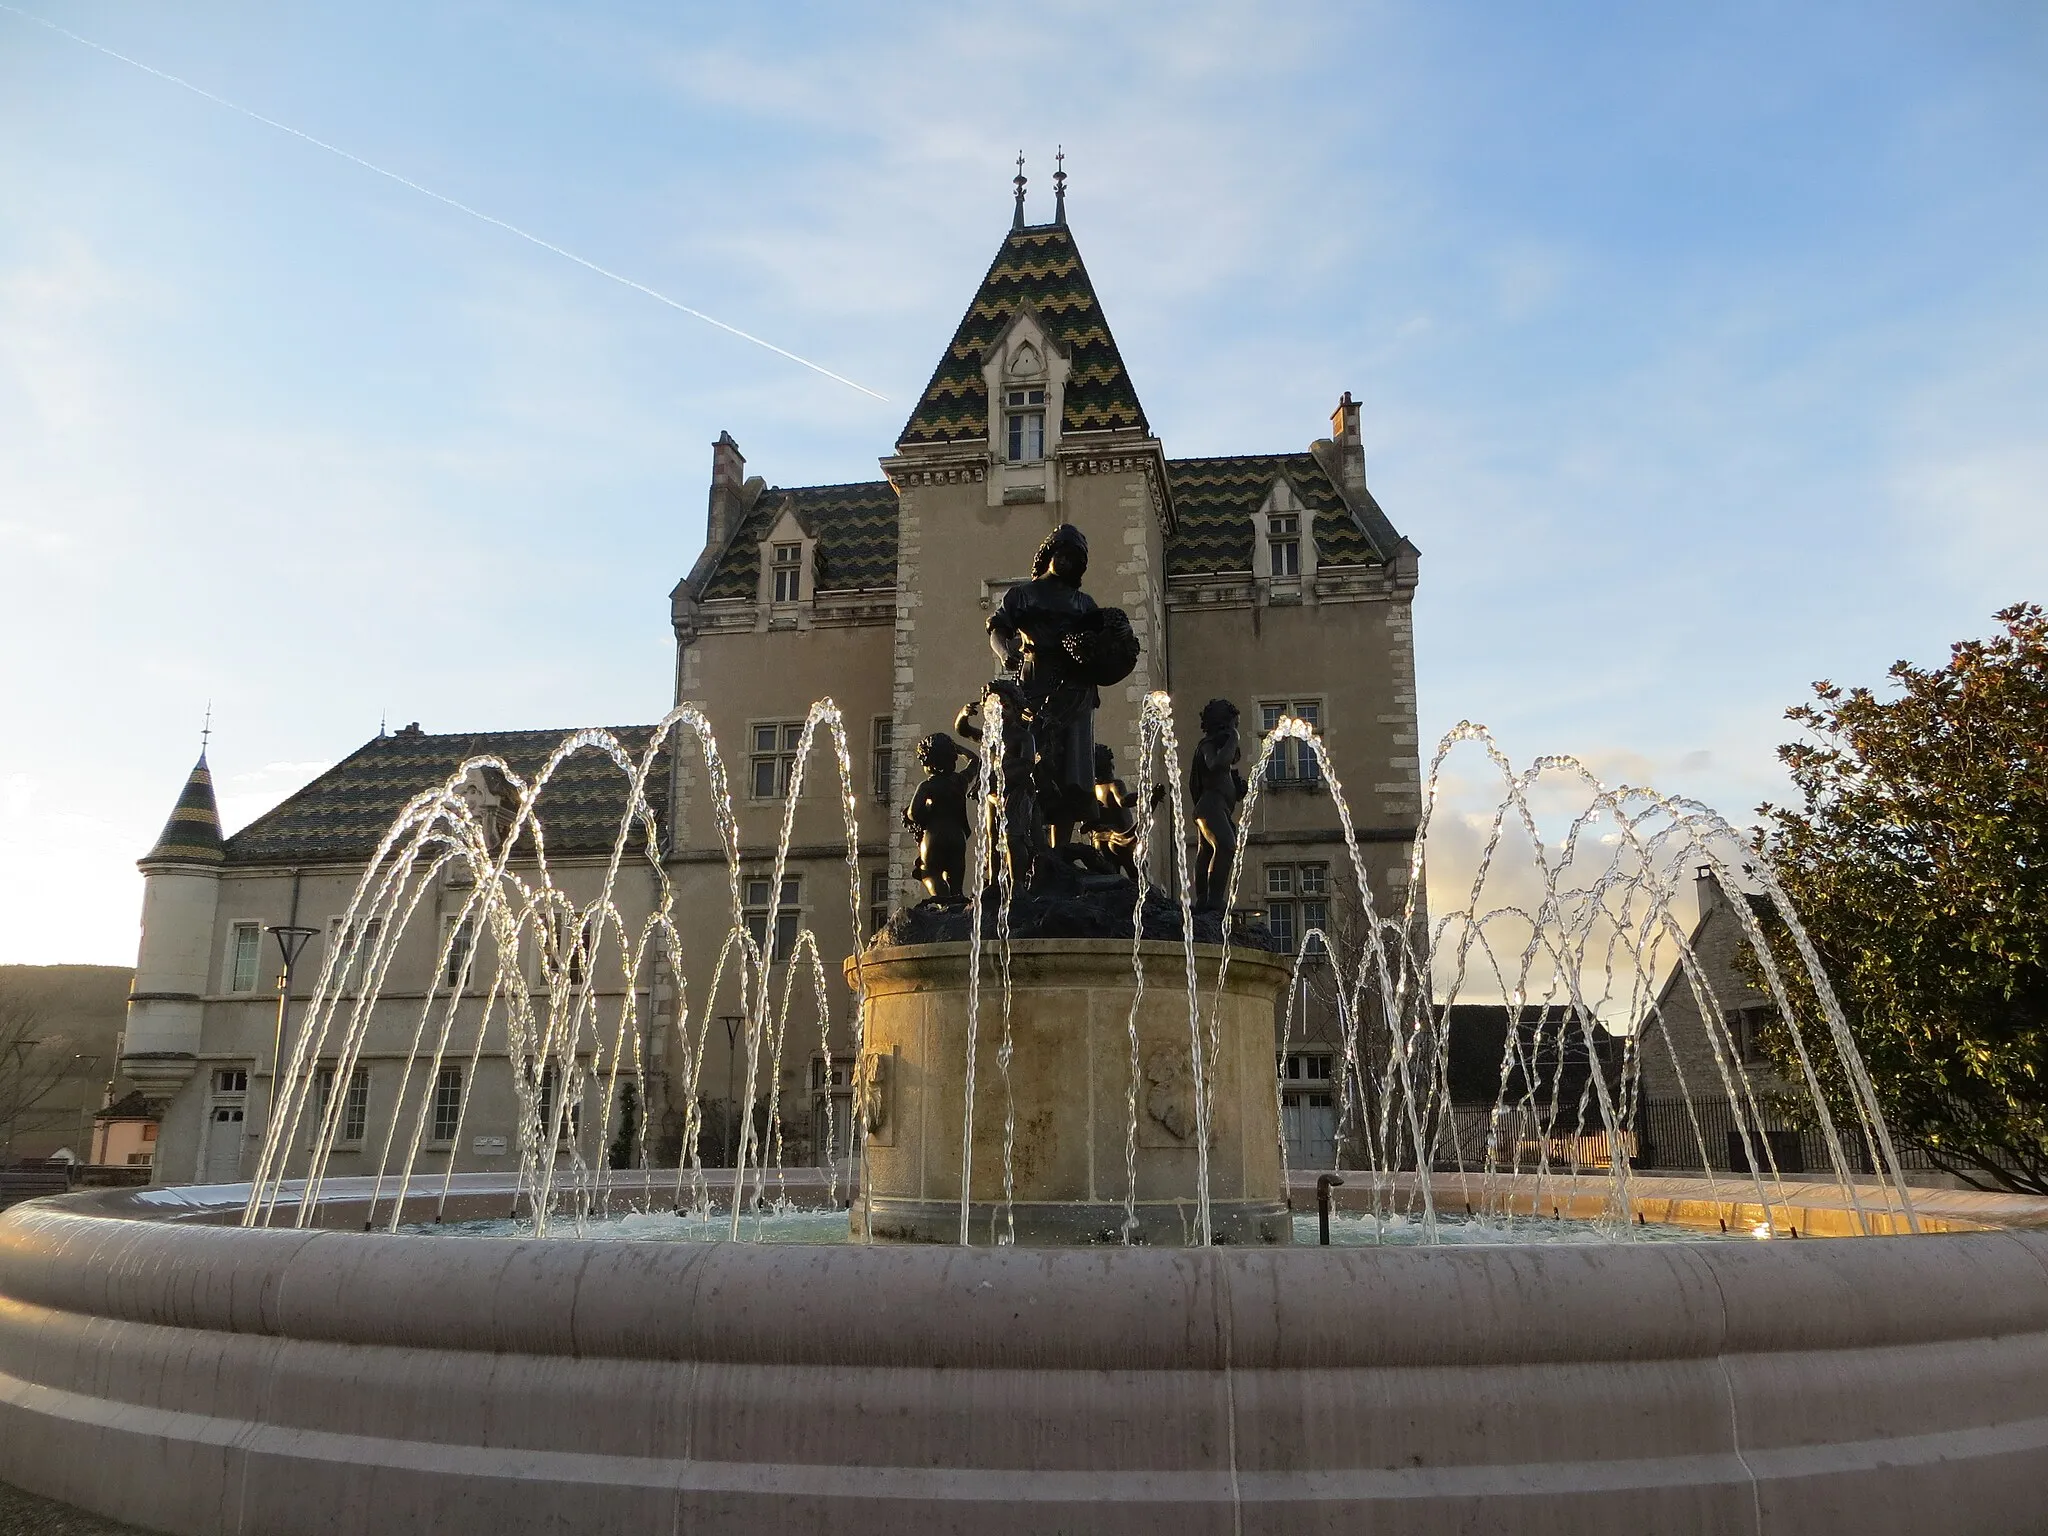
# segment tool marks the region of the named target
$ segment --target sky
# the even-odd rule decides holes
[[[1603,778],[1703,798],[1739,822],[1786,789],[1773,752],[1813,680],[1877,683],[1895,658],[1935,663],[2006,603],[2048,597],[2048,15],[2039,4],[1308,5],[305,5],[35,0],[32,13],[477,209],[880,392],[880,402],[339,157],[0,8],[0,962],[133,962],[145,852],[173,803],[212,707],[211,762],[230,831],[375,734],[382,720],[443,731],[648,722],[669,703],[673,658],[665,595],[701,547],[710,444],[725,429],[772,484],[873,479],[1009,222],[1014,155],[1026,153],[1034,220],[1049,217],[1053,150],[1065,146],[1071,223],[1153,427],[1173,456],[1300,449],[1347,388],[1362,402],[1370,484],[1423,559],[1415,622],[1424,749],[1463,718],[1487,723],[1511,759],[1573,752]],[[1482,814],[1484,760],[1467,748],[1448,771]]]

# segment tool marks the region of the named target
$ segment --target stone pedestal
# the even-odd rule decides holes
[[[1013,1228],[1019,1244],[1120,1243],[1126,1217],[1127,1137],[1132,1123],[1132,1000],[1137,1038],[1135,1242],[1176,1247],[1195,1238],[1198,1205],[1197,1132],[1184,952],[1178,943],[1145,942],[1143,993],[1135,987],[1128,940],[1040,939],[1013,942],[1010,963],[1010,1064],[1002,1069],[1004,978],[996,945],[985,944],[976,1045],[970,1239],[990,1245]],[[959,1238],[968,1030],[968,944],[944,943],[869,950],[861,960],[869,999],[865,1045],[871,1090],[861,1196],[851,1222],[856,1241],[953,1243]],[[1259,950],[1234,951],[1219,1007],[1215,989],[1221,950],[1196,947],[1205,1047],[1213,1008],[1217,1043],[1208,1171],[1212,1230],[1218,1243],[1286,1244],[1291,1236],[1277,1140],[1274,1007],[1290,976],[1286,960]],[[1009,1124],[1012,1202],[1005,1218],[1005,1141]]]

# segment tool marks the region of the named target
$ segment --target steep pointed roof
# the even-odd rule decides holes
[[[983,376],[984,355],[1026,303],[1071,356],[1064,398],[1062,433],[1123,429],[1150,430],[1071,233],[1064,223],[1010,229],[898,440],[903,447],[986,438],[989,410]]]
[[[225,859],[225,846],[209,769],[204,750],[190,773],[177,802],[155,845],[138,863],[143,867],[163,863],[221,864]]]

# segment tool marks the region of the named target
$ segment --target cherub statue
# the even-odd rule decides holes
[[[955,729],[979,750],[984,762],[979,770],[990,823],[992,858],[1000,856],[992,851],[1007,846],[1014,878],[1021,883],[1030,880],[1038,851],[1045,837],[1037,784],[1039,762],[1022,683],[1012,677],[998,677],[987,686],[981,698],[964,707],[956,717]],[[1002,706],[1002,740],[992,743],[985,739],[986,699],[997,698]],[[1003,775],[1003,803],[996,803],[993,773],[984,765],[992,752],[1001,764]]]
[[[1138,799],[1115,773],[1113,748],[1106,744],[1097,744],[1094,749],[1096,812],[1088,834],[1102,860],[1127,879],[1137,879],[1137,819]],[[1151,798],[1155,809],[1167,792],[1165,785],[1156,785]]]
[[[1195,910],[1220,913],[1225,908],[1236,851],[1236,810],[1247,794],[1246,782],[1236,766],[1243,758],[1237,730],[1239,711],[1228,699],[1213,699],[1201,710],[1200,722],[1203,734],[1194,751],[1188,782],[1200,840],[1194,863]]]
[[[922,883],[928,897],[955,900],[962,896],[967,871],[970,824],[969,804],[976,772],[960,770],[961,749],[948,734],[941,732],[925,736],[916,746],[917,759],[927,773],[902,816],[905,825],[919,834],[918,851],[911,875]]]

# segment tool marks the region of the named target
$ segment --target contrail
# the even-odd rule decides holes
[[[699,320],[869,396],[886,402],[888,397],[801,356],[696,309],[529,232],[302,131],[218,95],[181,78],[91,40],[43,18],[0,0],[0,8],[85,46],[366,169],[480,221],[493,226]]]

